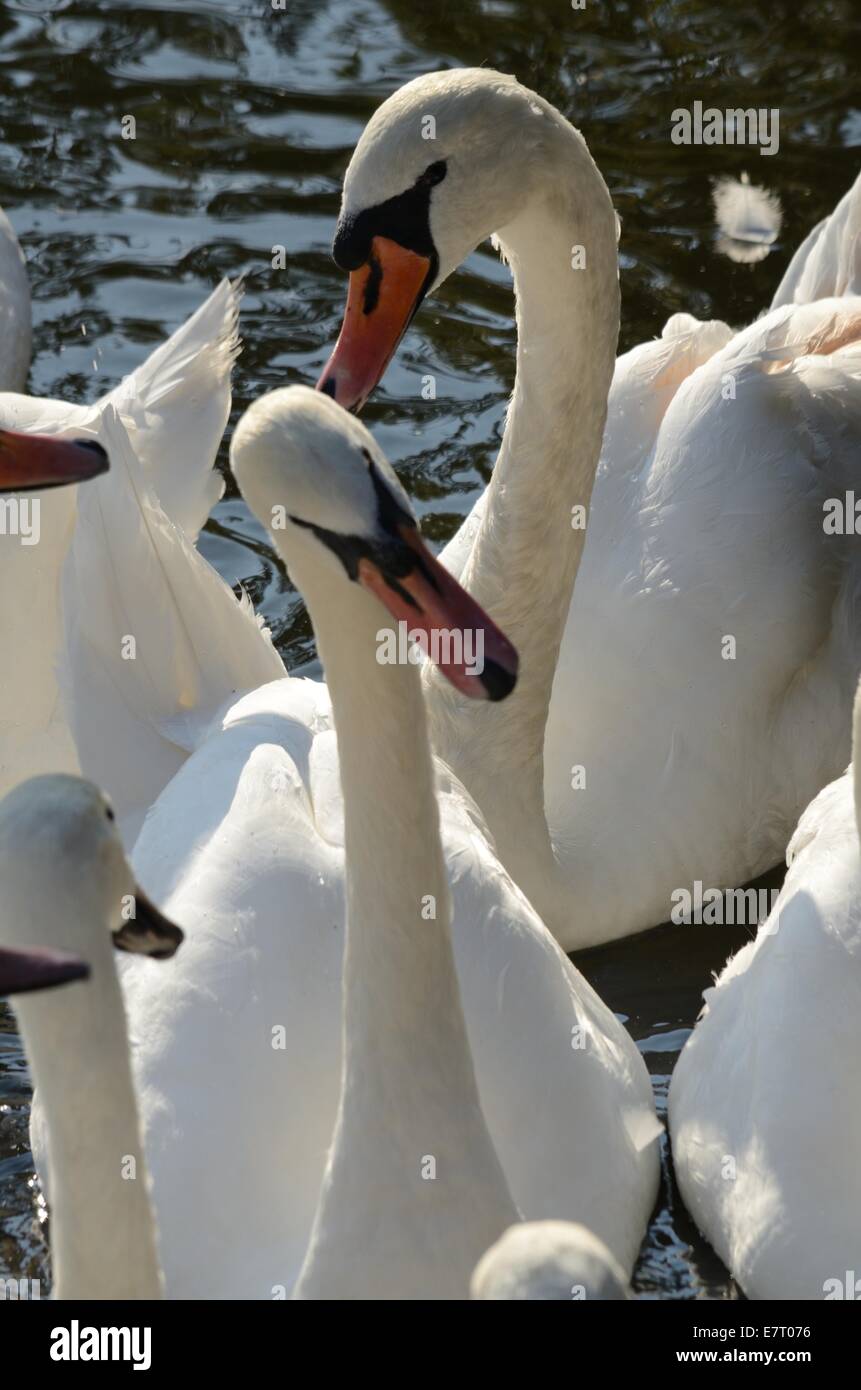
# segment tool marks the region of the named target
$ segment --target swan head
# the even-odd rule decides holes
[[[517,1301],[625,1300],[629,1297],[627,1282],[614,1256],[594,1234],[582,1225],[568,1221],[549,1220],[521,1223],[510,1227],[479,1261],[471,1279],[471,1297],[478,1300]]]
[[[0,803],[0,946],[13,951],[33,947],[67,951],[92,964],[108,938],[116,949],[165,958],[173,955],[182,940],[182,931],[162,915],[136,885],[118,833],[111,804],[99,789],[81,778],[65,775],[38,776],[14,787]]]
[[[351,583],[360,585],[434,652],[433,631],[481,633],[482,670],[478,671],[456,660],[439,660],[440,669],[459,691],[474,698],[497,700],[509,695],[516,681],[517,655],[507,639],[434,557],[423,542],[408,499],[390,465],[362,423],[324,395],[296,385],[275,391],[255,401],[238,423],[231,446],[231,465],[247,503],[270,532],[297,586],[308,597],[322,572],[338,587]],[[444,643],[448,657],[459,644]]]
[[[543,170],[569,148],[574,131],[547,102],[504,74],[487,69],[461,69],[421,76],[398,90],[378,108],[362,134],[346,172],[341,211],[333,247],[334,261],[351,276],[341,338],[317,386],[349,409],[359,409],[378,382],[422,299],[446,278],[480,242],[512,221],[530,200]]]
[[[0,492],[20,492],[45,489],[86,481],[105,473],[109,468],[108,454],[96,440],[76,440],[47,435],[0,429]]]

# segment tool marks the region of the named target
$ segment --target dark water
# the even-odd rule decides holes
[[[0,5],[0,199],[24,242],[34,294],[35,343],[30,391],[83,401],[107,390],[195,308],[221,276],[245,271],[244,341],[235,379],[236,412],[263,391],[292,381],[314,382],[337,333],[345,282],[328,257],[343,168],[368,116],[393,88],[419,73],[445,66],[484,64],[513,72],[559,106],[584,132],[622,215],[623,349],[658,332],[669,314],[680,309],[744,324],[766,306],[795,244],[838,200],[857,174],[861,119],[857,98],[858,0],[773,0],[751,7],[695,0],[591,0],[578,12],[564,0],[421,0],[289,0],[283,13],[264,0],[101,0],[20,0]],[[513,382],[514,332],[508,275],[485,246],[422,309],[365,418],[396,465],[432,538],[447,539],[488,477],[500,435],[503,404]],[[641,1043],[662,1104],[673,1062],[698,1010],[701,990],[747,934],[732,928],[663,928],[631,943],[591,953],[580,962]],[[45,1259],[26,1138],[27,1078],[11,1019],[0,1007],[0,1273],[39,1275]],[[202,550],[230,582],[244,581],[293,667],[314,657],[307,620],[260,531],[231,487],[202,537]],[[692,1229],[668,1181],[636,1277],[646,1297],[732,1297],[726,1272]],[[715,253],[710,204],[710,177],[745,170],[782,196],[785,226],[773,255],[757,266],[736,265]],[[669,142],[670,112],[694,102],[780,108],[780,151],[772,159],[734,147],[680,147]],[[422,401],[418,381],[428,371],[437,377],[437,400]],[[287,270],[270,269],[275,245],[287,247]],[[136,140],[121,140],[121,118],[135,115]]]

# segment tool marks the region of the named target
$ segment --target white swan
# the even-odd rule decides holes
[[[69,488],[39,497],[40,533],[38,545],[22,544],[16,535],[0,535],[0,639],[17,657],[4,667],[0,697],[0,790],[40,770],[85,771],[111,794],[131,843],[141,816],[184,757],[182,724],[195,712],[203,717],[237,690],[284,673],[282,663],[246,608],[242,608],[193,547],[194,537],[224,485],[212,466],[229,411],[231,366],[237,350],[238,288],[225,281],[176,333],[102,401],[88,407],[10,394],[0,395],[0,425],[18,429],[90,435],[115,454],[115,470],[83,494]],[[11,599],[24,591],[29,596],[26,607]],[[129,638],[137,642],[133,659],[129,659]]]
[[[429,569],[404,495],[367,448],[367,438],[336,406],[303,392],[283,401],[279,428],[273,429],[271,398],[245,416],[233,447],[234,470],[244,496],[261,519],[282,503],[290,520],[275,534],[280,552],[308,606],[331,693],[343,790],[346,912],[343,976],[343,1070],[334,1136],[308,1249],[294,1294],[306,1300],[464,1298],[477,1257],[518,1215],[483,1115],[462,1009],[451,937],[449,895],[420,677],[413,665],[380,665],[380,629],[388,616],[475,637],[485,655],[485,674],[468,677],[463,659],[454,654],[446,673],[466,693],[486,698],[489,687],[506,696],[513,686],[517,660],[482,613],[440,568]]]
[[[471,1283],[471,1298],[479,1300],[510,1301],[610,1301],[627,1299],[630,1295],[623,1272],[607,1248],[585,1227],[572,1222],[547,1221],[513,1224],[483,1256],[474,1272]]]
[[[856,1275],[861,1239],[861,1091],[857,1063],[858,1020],[861,1003],[861,697],[855,704],[853,763],[845,775],[825,788],[804,812],[787,851],[788,874],[778,900],[756,938],[733,957],[706,996],[705,1011],[676,1064],[669,1093],[669,1112],[675,1170],[684,1200],[695,1221],[750,1298],[789,1299],[858,1298]]]
[[[237,701],[174,777],[146,818],[133,858],[139,876],[172,915],[195,925],[169,979],[124,979],[168,1291],[175,1295],[264,1298],[293,1286],[307,1247],[337,1110],[341,1065],[341,975],[344,940],[344,836],[339,768],[327,688],[317,681],[278,681]],[[457,781],[437,762],[441,833],[452,894],[454,953],[482,1107],[514,1199],[524,1216],[585,1219],[630,1272],[650,1211],[658,1181],[657,1125],[647,1074],[632,1039],[567,960],[496,859],[476,808]],[[340,534],[345,557],[358,556],[379,530],[375,509],[404,520],[420,565],[432,564],[413,532],[403,493],[367,432],[321,396],[298,387],[262,398],[237,427],[231,458],[262,520],[274,520],[272,505]],[[393,751],[416,730],[387,712],[394,684],[361,642],[369,621],[386,626],[357,586],[346,585],[338,562],[321,551],[322,582],[341,584],[331,609],[317,619],[329,637],[327,677],[347,682],[356,699],[354,718],[390,724]],[[410,768],[380,753],[364,770],[365,816],[377,835],[375,806],[400,816],[423,844]],[[408,863],[353,857],[353,871],[373,878],[381,911],[405,889]],[[426,997],[403,999],[418,1016],[435,999],[428,976]],[[410,556],[392,533],[391,563],[401,567]],[[194,1184],[179,1182],[180,1170],[197,1174]]]
[[[372,116],[347,169],[334,258],[352,274],[342,333],[320,385],[345,405],[359,406],[376,384],[420,300],[492,231],[513,269],[518,329],[517,378],[493,480],[442,559],[510,635],[524,663],[518,691],[492,721],[427,675],[433,744],[481,805],[503,861],[565,947],[582,947],[640,930],[668,918],[674,891],[698,878],[717,885],[744,881],[778,861],[799,811],[847,759],[846,719],[859,663],[857,652],[830,639],[845,623],[861,573],[853,545],[836,546],[823,532],[823,502],[851,482],[858,417],[858,362],[846,346],[861,339],[859,258],[861,199],[838,213],[821,263],[832,270],[827,292],[847,298],[778,309],[734,338],[725,325],[676,316],[660,341],[636,348],[617,363],[582,565],[582,512],[588,505],[613,365],[617,307],[615,229],[608,195],[580,137],[546,101],[502,74],[479,68],[421,76],[395,93]],[[829,275],[814,279],[812,249],[804,291],[820,292]],[[814,712],[818,737],[804,735]]]
[[[77,778],[58,775],[35,778],[16,787],[0,804],[0,942],[6,951],[32,947],[69,951],[89,965],[89,977],[58,992],[15,997],[14,1006],[43,1116],[42,1168],[50,1183],[53,1286],[55,1298],[111,1299],[160,1297],[162,1292],[148,1182],[130,1068],[123,1006],[113,960],[114,948],[165,957],[174,953],[183,936],[137,889],[114,824],[111,808],[97,788]]]

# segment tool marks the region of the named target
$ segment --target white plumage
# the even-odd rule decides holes
[[[183,759],[189,743],[188,720],[203,719],[235,691],[283,674],[283,665],[245,605],[241,605],[194,548],[194,538],[224,486],[213,464],[230,409],[230,374],[238,346],[239,286],[224,281],[189,320],[111,393],[90,407],[8,393],[0,395],[0,423],[3,427],[97,438],[111,454],[111,471],[85,489],[64,488],[37,495],[42,529],[38,545],[4,544],[1,555],[0,634],[16,659],[3,665],[0,734],[0,790],[38,771],[85,771],[112,794],[131,844],[142,814]]]
[[[861,1147],[861,1097],[857,1067],[857,1022],[861,1005],[861,854],[859,850],[861,703],[856,703],[854,766],[815,798],[802,816],[787,853],[788,873],[776,905],[752,942],[733,957],[705,997],[705,1012],[682,1052],[671,1081],[669,1112],[676,1177],[689,1212],[749,1297],[761,1299],[820,1299],[843,1295],[849,1271],[857,1269],[861,1237],[861,1186],[857,1157]]]
[[[193,753],[152,807],[135,848],[134,863],[143,883],[190,931],[168,981],[130,967],[124,981],[168,1291],[201,1296],[270,1297],[273,1284],[292,1288],[306,1249],[336,1115],[341,1062],[341,987],[345,876],[340,779],[327,689],[318,682],[281,680],[240,699]],[[498,862],[475,805],[445,767],[435,764],[443,848],[452,894],[454,956],[482,1106],[514,1200],[525,1217],[559,1216],[588,1221],[628,1272],[633,1264],[654,1197],[658,1177],[657,1124],[646,1070],[629,1036],[563,954]],[[394,770],[379,767],[380,786],[366,788],[369,807],[394,794]],[[398,862],[376,868],[381,884],[397,884]],[[278,420],[279,394],[254,407]],[[284,1046],[272,1047],[274,1028],[284,1028]],[[365,718],[379,714],[377,693]]]

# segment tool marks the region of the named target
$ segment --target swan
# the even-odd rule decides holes
[[[129,846],[145,811],[184,757],[185,727],[195,712],[202,718],[239,689],[284,675],[283,665],[245,602],[240,605],[196,550],[193,540],[224,484],[212,466],[229,411],[231,369],[238,347],[237,329],[240,287],[224,281],[194,315],[111,393],[91,407],[6,393],[0,396],[0,427],[65,435],[86,433],[116,456],[113,472],[83,493],[69,488],[39,497],[41,533],[38,546],[0,536],[0,640],[17,655],[4,667],[0,709],[0,791],[41,770],[83,771],[111,794]],[[29,596],[26,611],[9,598],[23,591]]]
[[[585,1227],[576,1223],[552,1221],[519,1223],[509,1228],[482,1257],[473,1274],[470,1287],[473,1300],[518,1301],[606,1301],[624,1300],[630,1297],[627,1282],[618,1264],[606,1247]]]
[[[175,919],[196,923],[168,980],[125,974],[123,985],[134,1045],[133,1058],[168,1291],[173,1296],[267,1298],[291,1292],[305,1256],[337,1113],[340,1081],[345,869],[341,778],[327,685],[295,678],[273,682],[236,700],[167,786],[146,817],[132,856],[138,878]],[[652,1207],[659,1175],[658,1126],[646,1069],[628,1033],[566,958],[497,860],[476,805],[445,766],[435,760],[440,827],[452,898],[452,941],[465,1021],[484,1115],[515,1204],[524,1217],[585,1219],[630,1273]],[[232,442],[231,463],[251,506],[271,532],[310,600],[331,588],[331,604],[315,615],[325,652],[326,674],[345,707],[342,740],[365,724],[361,814],[374,838],[351,853],[351,871],[377,898],[379,914],[400,905],[412,859],[369,856],[380,834],[376,806],[404,820],[421,852],[428,836],[410,762],[418,715],[400,716],[394,701],[405,673],[379,665],[367,647],[368,625],[381,629],[387,620],[310,531],[357,565],[384,525],[395,575],[420,565],[439,585],[449,607],[464,603],[419,541],[407,501],[378,447],[361,425],[324,397],[299,386],[261,397],[239,422]],[[400,1027],[435,1002],[428,977]],[[427,882],[425,910],[440,918],[439,890]],[[196,1183],[179,1182],[178,1152]],[[287,513],[307,523],[299,536]]]
[[[0,803],[0,944],[5,952],[36,948],[55,954],[59,948],[89,965],[88,976],[58,992],[17,997],[14,1006],[44,1120],[42,1169],[50,1180],[52,1269],[55,1299],[152,1299],[163,1294],[148,1182],[131,1074],[123,1006],[112,955],[114,949],[166,958],[174,954],[183,936],[137,888],[115,827],[111,806],[96,787],[78,778],[60,774],[39,777],[17,785]]]
[[[788,874],[776,903],[754,940],[737,953],[705,995],[705,1008],[677,1063],[669,1091],[669,1119],[676,1176],[686,1207],[749,1298],[763,1299],[857,1298],[858,1290],[846,1271],[857,1270],[861,1241],[861,1182],[857,1163],[861,1144],[861,1094],[857,1065],[857,1029],[861,989],[861,695],[855,702],[853,760],[847,772],[820,792],[802,816],[787,851]]]
[[[486,657],[482,675],[466,676],[462,658],[447,666],[446,674],[471,698],[504,698],[513,688],[517,659],[477,607],[427,562],[411,515],[389,469],[383,476],[360,431],[347,428],[339,410],[302,397],[285,403],[277,435],[265,406],[241,425],[233,452],[234,473],[247,502],[261,519],[280,501],[290,517],[276,544],[307,604],[331,693],[343,794],[346,917],[343,971],[343,1068],[334,1135],[308,1248],[293,1296],[306,1300],[464,1298],[477,1257],[518,1215],[482,1111],[462,1008],[452,943],[448,887],[419,673],[410,664],[381,665],[379,633],[386,609],[398,620],[476,633]]]
[[[608,193],[581,137],[547,101],[501,73],[466,69],[420,76],[387,98],[366,126],[347,169],[333,256],[351,278],[342,331],[318,385],[348,407],[359,408],[378,381],[419,304],[491,232],[513,271],[518,332],[517,375],[493,478],[442,559],[483,607],[493,613],[522,655],[522,678],[514,695],[492,719],[425,672],[433,745],[480,805],[503,862],[566,950],[598,944],[667,920],[675,891],[697,879],[718,885],[745,881],[777,862],[803,805],[845,764],[847,716],[860,659],[839,641],[861,574],[854,549],[823,535],[822,505],[851,478],[858,418],[858,372],[851,345],[861,340],[859,199],[837,214],[821,261],[834,272],[804,286],[830,295],[814,304],[786,302],[736,336],[725,324],[675,315],[660,338],[613,360],[618,312],[616,225]],[[816,713],[817,739],[804,733]]]

